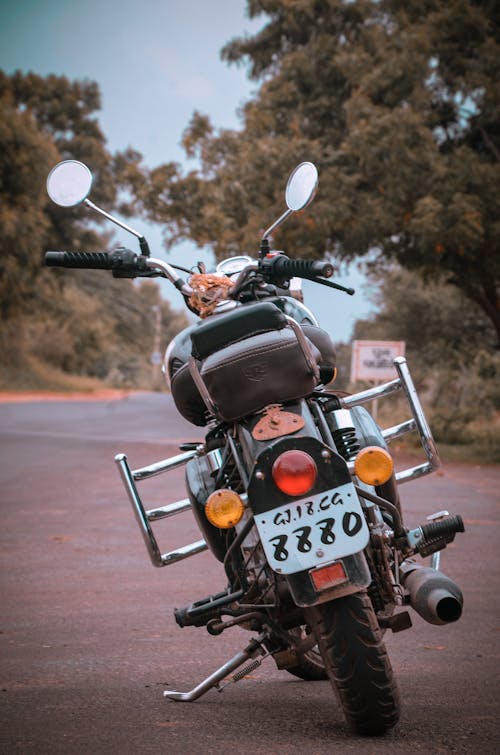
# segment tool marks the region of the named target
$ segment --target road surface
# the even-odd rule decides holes
[[[228,630],[220,637],[211,637],[204,629],[176,627],[172,609],[222,589],[226,585],[221,567],[207,552],[164,569],[152,568],[113,462],[114,454],[126,451],[133,469],[176,453],[178,442],[200,439],[200,431],[177,419],[169,395],[137,394],[121,400],[0,403],[2,529],[1,534],[1,719],[0,750],[1,754],[118,753],[122,755],[240,753],[320,755],[328,753],[491,753],[500,751],[498,731],[499,607],[499,467],[449,463],[442,472],[402,487],[408,527],[424,521],[427,514],[446,508],[465,517],[467,532],[443,553],[442,568],[461,585],[465,596],[464,616],[458,623],[444,627],[432,627],[413,614],[413,629],[385,637],[402,696],[402,719],[394,731],[382,739],[366,739],[350,735],[327,682],[306,683],[276,669],[271,659],[242,682],[228,686],[222,694],[213,690],[194,704],[176,703],[162,698],[163,688],[188,690],[238,651],[250,637],[241,629]],[[184,498],[182,470],[178,470],[142,483],[141,489],[148,507]],[[189,512],[155,525],[162,551],[200,538]]]

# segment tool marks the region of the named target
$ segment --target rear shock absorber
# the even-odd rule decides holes
[[[333,439],[338,452],[347,462],[355,457],[360,449],[360,445],[356,435],[356,433],[349,410],[335,410],[330,412],[326,416],[327,422],[331,430]]]

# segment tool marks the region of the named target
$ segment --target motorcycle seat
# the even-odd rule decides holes
[[[212,317],[203,321],[191,331],[192,355],[198,360],[203,360],[223,348],[247,338],[264,333],[284,329],[287,324],[286,316],[271,302],[258,302],[236,308],[229,312]]]

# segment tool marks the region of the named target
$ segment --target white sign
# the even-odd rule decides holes
[[[155,351],[151,353],[150,360],[151,364],[155,366],[160,365],[162,361],[162,356],[160,352]]]
[[[405,352],[405,341],[368,341],[354,340],[352,346],[351,369],[350,381],[354,382],[358,380],[369,381],[382,381],[394,379],[397,375],[392,361],[398,356],[404,356]]]

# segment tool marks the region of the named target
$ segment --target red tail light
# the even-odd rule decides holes
[[[314,485],[317,478],[317,469],[316,464],[311,456],[305,452],[300,450],[289,450],[280,455],[273,464],[272,473],[273,480],[279,489],[286,494],[292,496],[305,495]]]

